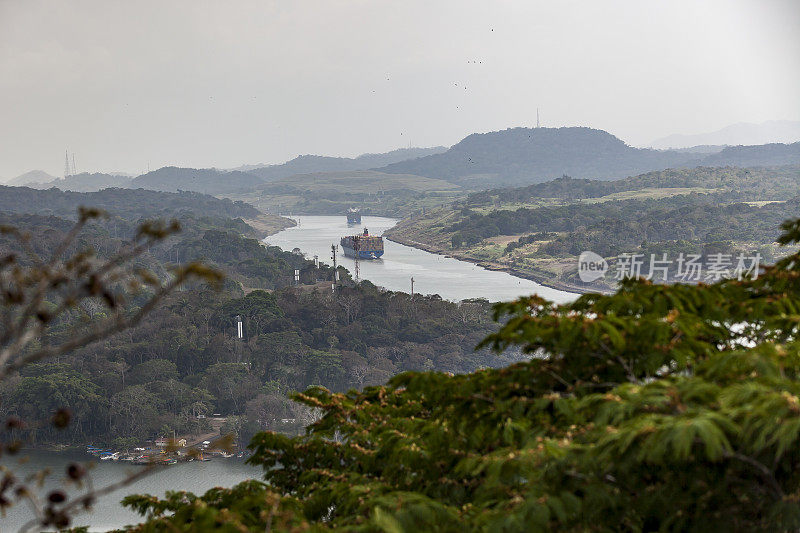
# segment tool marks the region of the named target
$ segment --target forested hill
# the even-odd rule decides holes
[[[238,171],[232,171],[228,172],[215,169],[200,169],[169,167],[164,167],[137,177],[131,181],[130,187],[172,192],[183,190],[199,191],[208,194],[224,194],[240,192],[253,189],[263,183],[262,179],[254,175]]]
[[[448,149],[444,147],[433,147],[431,148],[414,148],[400,149],[385,153],[373,154],[364,154],[355,158],[334,157],[313,155],[301,155],[283,164],[251,167],[242,167],[237,170],[245,170],[268,181],[279,179],[298,174],[305,174],[321,172],[336,172],[365,170],[443,152]]]
[[[547,181],[566,174],[576,178],[615,179],[650,171],[676,167],[719,166],[742,164],[763,166],[800,164],[800,145],[771,145],[728,148],[719,153],[706,156],[685,152],[633,148],[605,131],[582,127],[559,128],[515,128],[502,131],[470,135],[444,153],[393,164],[379,170],[383,172],[413,174],[444,179],[476,189],[502,185],[524,184]]]
[[[99,190],[112,187],[129,187],[132,178],[128,176],[103,173],[88,173],[84,172],[63,178],[50,179],[46,181],[37,181],[33,179],[29,181],[14,183],[9,183],[9,185],[16,185],[25,186],[38,189],[49,189],[54,187],[59,189],[80,192],[98,191]]]
[[[383,235],[393,240],[474,261],[569,290],[611,290],[616,280],[608,279],[609,284],[587,287],[577,276],[577,256],[586,249],[600,254],[613,266],[621,254],[661,255],[701,254],[705,261],[714,255],[759,254],[766,262],[772,262],[783,252],[775,243],[780,222],[796,216],[800,207],[800,165],[772,168],[705,167],[656,171],[616,181],[593,180],[564,177],[549,182],[517,188],[494,189],[470,194],[466,199],[446,207],[432,209],[403,220]]]
[[[781,167],[769,168],[702,167],[691,169],[673,169],[651,172],[614,181],[579,179],[566,176],[550,181],[517,188],[503,188],[473,193],[466,199],[466,205],[474,207],[504,203],[515,203],[524,204],[547,199],[577,200],[603,197],[626,192],[642,191],[646,189],[659,190],[665,193],[674,192],[714,192],[724,193],[733,198],[744,201],[756,200],[765,201],[777,201],[796,196],[800,191],[800,164]]]
[[[193,212],[199,215],[214,216],[229,218],[255,218],[261,214],[257,209],[244,202],[221,199],[195,192],[166,193],[141,189],[106,189],[98,192],[80,193],[56,189],[40,190],[24,187],[0,186],[0,212],[50,214],[70,218],[74,217],[79,206],[89,206],[103,209],[121,217],[136,220],[142,217],[172,217],[184,212]]]
[[[195,285],[170,295],[145,321],[130,330],[61,357],[32,365],[10,380],[0,384],[3,414],[22,417],[31,422],[23,436],[27,442],[101,443],[122,448],[143,444],[145,440],[174,434],[192,439],[213,430],[202,415],[221,412],[228,420],[221,433],[237,433],[243,446],[257,430],[302,431],[308,412],[287,399],[287,393],[319,384],[337,392],[381,383],[405,370],[437,370],[462,373],[489,366],[505,366],[521,357],[518,350],[496,355],[473,347],[494,328],[488,301],[447,302],[438,297],[386,292],[365,281],[355,286],[346,270],[339,266],[341,286],[331,293],[332,268],[240,235],[247,229],[241,221],[183,213],[182,232],[149,248],[136,262],[163,276],[167,264],[199,259],[225,272],[226,282],[219,292]],[[35,254],[50,253],[71,228],[71,222],[54,216],[0,213],[0,223],[12,225],[34,236],[30,242]],[[74,251],[89,248],[104,257],[117,252],[137,226],[124,219],[94,221],[80,234]],[[73,421],[68,431],[57,431],[46,422],[63,403],[68,397]],[[87,303],[63,320],[88,320],[98,310]],[[57,327],[45,336],[44,343],[62,343],[70,329]],[[245,341],[235,341],[235,316],[243,317]],[[0,234],[0,253],[14,252],[14,240]],[[295,270],[300,271],[299,288],[292,283]]]
[[[617,178],[654,169],[680,165],[695,156],[689,154],[632,148],[616,137],[604,131],[582,127],[563,128],[515,128],[502,131],[470,135],[444,153],[388,166],[381,170],[391,173],[397,172],[434,177],[472,185],[477,188],[482,184],[503,183],[527,183],[550,179],[566,174],[576,177]]]
[[[726,148],[718,153],[709,155],[702,160],[702,165],[713,166],[733,166],[746,167],[792,165],[800,165],[800,141],[790,144],[783,144],[779,143],[751,146],[735,146]]]

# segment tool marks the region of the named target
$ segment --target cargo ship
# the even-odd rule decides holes
[[[359,209],[348,208],[347,219],[348,224],[361,224],[361,214]]]
[[[340,243],[345,256],[347,257],[363,259],[378,259],[384,254],[384,244],[381,236],[369,235],[367,227],[362,233],[364,234],[342,237]]]

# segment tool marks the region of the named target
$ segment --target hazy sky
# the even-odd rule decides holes
[[[607,130],[633,145],[643,145],[664,134],[709,132],[732,123],[779,119],[800,120],[800,0],[580,1],[374,1],[114,1],[0,0],[0,177],[9,178],[36,167],[61,176],[65,149],[75,152],[78,170],[139,172],[167,165],[222,168],[260,162],[281,162],[299,154],[354,155],[409,146],[451,145],[469,133],[535,125],[537,106],[544,126],[586,125]]]

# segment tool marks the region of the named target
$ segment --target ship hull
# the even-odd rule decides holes
[[[360,213],[349,213],[347,216],[347,220],[348,224],[361,224],[361,217]]]
[[[382,250],[361,250],[357,252],[354,249],[342,244],[342,249],[345,256],[351,258],[356,258],[357,253],[359,259],[369,260],[374,259],[379,259],[383,255],[384,251]]]

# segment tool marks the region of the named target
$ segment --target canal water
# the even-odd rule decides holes
[[[93,507],[91,513],[80,514],[75,517],[74,526],[89,526],[91,531],[105,531],[141,522],[143,517],[120,505],[121,498],[129,494],[149,494],[163,497],[166,491],[184,490],[199,495],[214,487],[230,487],[246,479],[261,479],[261,468],[246,465],[241,459],[216,458],[210,461],[181,463],[164,467],[115,492],[100,498]],[[58,488],[65,491],[71,499],[83,492],[64,482],[66,467],[73,462],[90,465],[89,474],[94,486],[100,488],[120,481],[130,472],[135,472],[145,467],[124,463],[98,460],[90,455],[78,452],[72,453],[61,453],[38,451],[27,451],[19,454],[26,460],[20,463],[19,459],[3,454],[0,465],[12,468],[16,476],[21,479],[47,468],[52,472],[43,490],[37,494],[46,495],[48,491]],[[34,516],[26,501],[14,506],[0,517],[0,533],[17,532]]]
[[[515,277],[505,272],[490,271],[473,264],[389,241],[384,238],[385,254],[380,260],[360,260],[360,277],[389,290],[410,292],[412,276],[414,280],[414,292],[420,294],[438,294],[444,299],[455,301],[471,298],[485,298],[491,301],[511,300],[524,295],[537,294],[552,301],[564,303],[575,299],[577,295],[543,286],[532,281]],[[331,245],[338,245],[342,236],[360,233],[367,227],[370,233],[379,235],[396,224],[395,219],[381,217],[363,216],[361,225],[348,225],[344,216],[299,216],[294,218],[299,224],[269,237],[264,241],[288,251],[298,248],[310,259],[316,254],[321,262],[331,264]],[[340,246],[337,262],[353,273],[354,260],[343,256]]]

